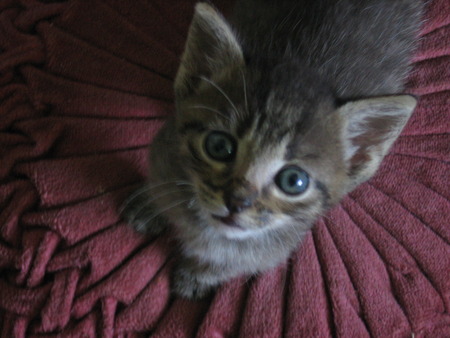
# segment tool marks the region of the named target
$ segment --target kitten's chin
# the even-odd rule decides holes
[[[211,215],[210,219],[208,223],[216,232],[220,234],[229,239],[240,240],[246,239],[257,236],[264,232],[264,229],[259,228],[255,229],[251,229],[245,226],[240,223],[238,218],[227,216],[223,217],[215,215]]]
[[[250,238],[255,237],[261,234],[262,230],[257,229],[259,230],[240,228],[232,228],[222,225],[217,225],[219,226],[214,226],[215,230],[226,238],[236,240],[244,240]]]
[[[205,224],[207,224],[209,229],[216,233],[229,239],[238,240],[242,240],[258,236],[266,232],[270,227],[255,226],[251,218],[239,214],[231,215],[225,207],[221,208],[217,207],[213,208],[210,206],[200,205],[198,216],[202,219]]]

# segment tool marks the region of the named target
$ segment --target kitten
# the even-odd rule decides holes
[[[298,1],[241,0],[236,4],[231,21],[227,22],[214,8],[205,3],[197,4],[180,67],[175,81],[176,115],[169,119],[151,146],[149,179],[144,187],[130,196],[126,203],[126,218],[141,232],[158,234],[168,226],[172,227],[181,247],[181,257],[173,273],[173,289],[176,294],[189,298],[200,298],[225,281],[242,274],[251,275],[270,269],[285,261],[311,227],[316,219],[354,188],[371,177],[408,120],[416,105],[415,97],[401,94],[419,23],[422,7],[421,0],[306,0]]]

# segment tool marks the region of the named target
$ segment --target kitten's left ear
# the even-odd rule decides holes
[[[244,60],[241,48],[235,36],[230,27],[223,17],[212,7],[205,3],[200,3],[196,5],[193,19],[189,31],[184,53],[183,52],[181,63],[175,81],[175,92],[177,99],[181,99],[196,89],[199,82],[199,77],[203,76],[208,78],[213,74],[222,70],[229,66],[243,64]]]
[[[400,95],[366,99],[347,103],[338,110],[343,120],[342,137],[344,148],[344,157],[351,183],[347,190],[350,191],[358,185],[373,176],[389,149],[401,132],[408,120],[417,104],[417,100],[412,96],[408,95]]]

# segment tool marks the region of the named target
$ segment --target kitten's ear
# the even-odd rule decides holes
[[[347,103],[338,109],[343,121],[342,136],[343,140],[345,161],[351,182],[348,191],[350,191],[358,185],[371,177],[375,173],[384,157],[388,153],[389,149],[402,130],[416,106],[417,101],[413,96],[407,95],[398,95],[375,98],[371,98]]]
[[[212,7],[205,3],[200,3],[195,6],[195,11],[189,31],[184,53],[183,52],[181,63],[175,81],[175,92],[177,99],[181,99],[190,93],[195,90],[201,76],[208,77],[217,72],[231,65],[235,65],[244,62],[242,50],[235,36],[230,27],[222,16]]]

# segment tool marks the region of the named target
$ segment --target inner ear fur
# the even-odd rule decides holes
[[[349,191],[353,189],[358,185],[373,176],[392,145],[403,129],[416,106],[417,102],[416,98],[410,95],[395,95],[365,99],[349,102],[340,107],[339,110],[343,123],[341,134],[344,152],[344,160],[347,168],[347,172],[351,181],[347,190]]]
[[[201,77],[210,78],[213,74],[222,70],[228,67],[244,63],[243,53],[234,33],[224,18],[211,6],[205,3],[200,3],[195,6],[195,11],[191,25],[189,29],[186,45],[176,77],[174,86],[176,98],[182,99],[197,89]]]

